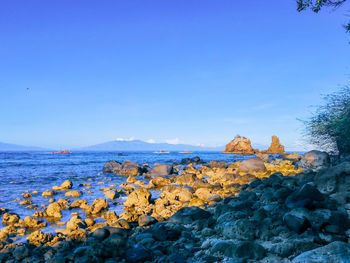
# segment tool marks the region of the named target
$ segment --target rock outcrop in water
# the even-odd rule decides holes
[[[279,138],[278,137],[274,135],[273,137],[272,135],[272,141],[270,146],[266,152],[266,153],[271,154],[281,154],[285,153],[284,146],[280,144]],[[265,152],[264,150],[263,152]]]
[[[224,149],[223,153],[232,153],[244,155],[251,155],[257,152],[258,151],[252,148],[250,140],[244,137],[235,137],[231,142],[227,144],[225,150]]]

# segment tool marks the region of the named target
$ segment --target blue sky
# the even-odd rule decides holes
[[[88,145],[121,138],[134,138],[159,142],[165,141],[209,145],[224,145],[238,134],[248,137],[256,144],[270,144],[271,134],[276,134],[289,149],[302,149],[302,125],[296,118],[306,119],[312,110],[310,106],[321,103],[321,95],[337,90],[339,85],[348,84],[350,71],[350,54],[349,37],[341,26],[349,19],[346,15],[349,5],[334,12],[325,10],[318,14],[309,12],[297,13],[295,0],[251,0],[234,0],[210,1],[206,0],[148,1],[72,1],[5,0],[0,2],[0,142],[63,148]]]

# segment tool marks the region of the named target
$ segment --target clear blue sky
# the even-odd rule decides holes
[[[93,144],[121,138],[154,139],[157,143],[168,140],[194,144],[224,145],[237,134],[249,137],[254,143],[269,144],[272,134],[276,134],[289,149],[300,148],[302,126],[297,119],[310,116],[311,106],[321,103],[321,94],[332,92],[340,85],[349,83],[350,65],[350,52],[349,37],[341,26],[350,18],[345,16],[349,5],[334,12],[326,10],[318,14],[309,12],[297,13],[295,0],[234,0],[118,1],[90,1],[2,0],[0,7],[0,141],[18,144],[65,148]]]

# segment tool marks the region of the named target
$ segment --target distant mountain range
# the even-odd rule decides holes
[[[186,151],[184,150],[193,151],[222,151],[225,147],[210,147],[198,146],[183,144],[154,143],[149,143],[144,141],[138,140],[124,141],[120,141],[116,140],[116,141],[105,142],[105,143],[89,146],[72,149],[74,151],[158,151],[162,150],[169,151]],[[25,146],[13,144],[3,143],[0,142],[0,151],[49,151],[53,150],[39,147],[31,146]]]
[[[86,151],[158,151],[162,150],[169,151],[186,151],[184,150],[193,151],[222,151],[225,147],[210,147],[198,146],[183,144],[179,144],[157,143],[149,143],[144,141],[138,140],[124,141],[120,141],[116,140],[116,141],[105,142],[105,143],[89,146],[75,149],[75,150]]]
[[[49,150],[44,148],[32,146],[25,146],[13,144],[4,143],[0,142],[0,151],[46,151]]]

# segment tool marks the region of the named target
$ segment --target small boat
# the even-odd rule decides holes
[[[71,152],[69,151],[62,151],[58,152],[52,152],[52,154],[71,154]]]
[[[194,153],[189,151],[185,150],[187,151],[181,152],[178,153],[185,154],[189,154]]]
[[[169,154],[171,152],[167,152],[163,150],[159,151],[161,152],[153,152],[156,153],[165,154]]]

